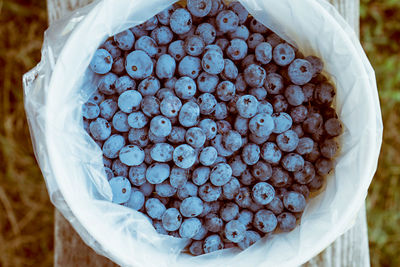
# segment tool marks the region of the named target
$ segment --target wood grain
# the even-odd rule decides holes
[[[340,237],[331,245],[317,256],[310,260],[304,267],[363,267],[370,266],[369,257],[368,241],[366,217],[365,206],[359,212],[355,225],[350,230]],[[106,258],[95,253],[92,249],[85,245],[81,239],[61,214],[56,209],[55,214],[55,266],[59,267],[80,266],[85,266],[89,267],[93,266],[117,266]],[[47,0],[49,24],[50,23],[76,9],[83,6],[93,1],[91,0]],[[359,33],[359,0],[329,0],[339,11],[348,23]]]

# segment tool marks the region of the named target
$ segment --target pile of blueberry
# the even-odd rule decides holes
[[[321,190],[327,174],[333,169],[333,160],[339,148],[335,138],[342,133],[342,126],[332,105],[336,90],[322,73],[323,62],[315,56],[304,57],[302,53],[250,16],[241,3],[233,2],[227,6],[220,0],[187,0],[186,8],[175,4],[143,23],[109,38],[96,52],[89,66],[100,78],[98,89],[83,107],[84,127],[103,150],[105,170],[113,193],[113,201],[144,213],[151,220],[158,233],[192,239],[188,249],[195,256],[234,246],[245,249],[264,236],[276,232],[293,230],[300,218],[310,194]]]

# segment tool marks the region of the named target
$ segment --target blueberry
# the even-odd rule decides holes
[[[187,3],[187,7],[192,15],[196,17],[203,17],[207,16],[210,12],[212,7],[212,0],[188,0]]]
[[[224,7],[225,9],[225,6],[222,0],[212,0],[212,5],[210,13],[209,12],[208,16],[213,17],[217,15],[219,11],[221,11]]]
[[[176,63],[173,57],[167,54],[164,54],[158,58],[156,66],[156,74],[158,78],[163,79],[168,79],[172,78],[175,72],[176,67]]]
[[[135,145],[129,145],[122,148],[119,153],[119,158],[121,162],[128,166],[137,166],[143,163],[145,155],[143,149]]]
[[[259,137],[266,137],[270,135],[274,129],[274,119],[269,115],[265,113],[260,113],[250,119],[249,124],[249,128],[252,133]]]
[[[148,122],[148,117],[144,115],[141,111],[130,113],[127,119],[129,126],[133,128],[138,129],[145,127]]]
[[[262,181],[266,181],[271,177],[272,173],[272,169],[271,165],[267,163],[262,161],[258,161],[253,167],[252,172],[253,176],[259,180]]]
[[[174,147],[171,145],[167,143],[157,143],[159,144],[155,144],[151,149],[150,156],[151,154],[152,159],[158,162],[167,162],[172,160],[173,150],[174,152]]]
[[[224,229],[225,236],[228,240],[232,242],[237,243],[243,240],[245,236],[246,228],[242,223],[237,220],[230,220],[225,226],[225,231]]]
[[[341,122],[338,119],[334,118],[330,118],[325,122],[324,127],[325,131],[331,136],[333,137],[338,136],[342,133],[343,129]]]
[[[299,142],[299,139],[296,133],[292,130],[289,130],[285,132],[280,134],[276,137],[276,142],[280,149],[285,152],[290,152],[294,151],[297,147]]]
[[[289,153],[282,158],[281,163],[283,167],[287,170],[291,172],[301,171],[304,165],[304,160],[299,154],[293,153]]]
[[[220,53],[213,50],[208,50],[210,51],[205,52],[202,58],[201,63],[203,70],[209,74],[215,75],[220,73],[223,71],[224,67],[224,62],[223,55]]]
[[[227,118],[228,114],[228,112],[226,104],[223,102],[219,102],[221,103],[217,103],[215,110],[213,114],[215,118],[215,119],[219,120],[223,120],[223,119]]]
[[[128,74],[134,79],[143,79],[151,75],[153,71],[153,63],[150,57],[144,52],[140,50],[136,50],[127,55],[125,62],[125,68]]]
[[[249,247],[255,243],[262,238],[260,236],[257,232],[253,231],[249,230],[251,231],[246,231],[245,236],[242,241],[241,240],[238,244],[239,248],[240,248],[243,250],[247,249]]]
[[[195,34],[201,37],[206,45],[211,44],[214,42],[216,35],[216,31],[214,27],[214,26],[209,23],[201,23],[196,29]]]
[[[102,118],[97,118],[97,119],[91,122],[89,128],[90,128],[90,132],[93,138],[96,140],[102,141],[107,139],[111,134],[111,127],[110,123],[106,120]]]
[[[281,214],[284,208],[283,203],[279,197],[275,195],[275,196],[271,202],[266,205],[267,209],[271,211],[276,215],[277,215]]]
[[[285,96],[289,104],[293,106],[297,106],[301,105],[304,101],[305,97],[301,87],[296,85],[290,85],[286,88],[285,92]]]
[[[226,157],[227,157],[231,156],[234,152],[230,150],[228,150],[223,146],[222,139],[222,135],[218,134],[212,141],[211,139],[211,144],[217,151],[219,156]]]
[[[203,241],[195,241],[190,245],[189,250],[192,255],[197,256],[204,254],[203,247]]]
[[[146,182],[140,186],[140,190],[144,195],[144,196],[148,197],[149,196],[153,193],[154,189],[154,185],[151,184],[147,182]]]
[[[322,188],[325,182],[324,177],[317,175],[315,175],[313,179],[307,185],[307,186],[311,192],[313,192],[317,191]]]
[[[151,33],[151,38],[156,41],[157,44],[160,45],[166,45],[170,43],[173,38],[173,34],[169,27],[163,26],[162,26],[154,29]]]
[[[241,96],[236,103],[236,107],[238,112],[241,117],[246,118],[250,118],[256,115],[257,111],[258,103],[258,101],[254,96],[250,95],[243,95],[245,96]]]
[[[297,134],[299,138],[302,138],[304,136],[304,132],[301,124],[295,124],[292,126],[292,130]]]
[[[118,159],[115,159],[112,164],[112,169],[115,175],[116,176],[120,176],[127,177],[128,175],[129,167],[123,163]]]
[[[148,56],[153,57],[157,54],[158,50],[158,46],[155,40],[152,38],[148,36],[142,36],[136,41],[135,46],[135,50],[138,51],[140,50],[145,52]]]
[[[182,187],[178,189],[177,195],[180,200],[183,200],[189,197],[192,197],[197,196],[198,191],[198,187],[192,183],[188,181]]]
[[[275,195],[275,191],[273,187],[269,184],[265,182],[260,182],[253,186],[252,191],[252,196],[254,201],[258,204],[262,205],[266,205],[272,201]]]
[[[273,108],[275,112],[285,112],[288,108],[288,103],[286,99],[283,95],[275,95],[272,101]]]
[[[166,211],[165,205],[158,199],[154,198],[148,198],[145,204],[145,208],[147,213],[151,218],[155,219],[160,220],[164,217],[163,215]],[[164,228],[166,228],[164,222],[163,223]]]
[[[142,100],[142,96],[138,91],[134,90],[127,90],[120,95],[118,99],[118,106],[121,110],[122,111],[126,113],[130,113],[139,109]]]
[[[170,197],[174,196],[177,191],[178,190],[174,187],[172,187],[168,181],[167,181],[162,182],[164,183],[156,184],[155,189],[157,194],[161,197]]]
[[[205,44],[202,38],[198,36],[194,35],[186,38],[184,45],[185,50],[188,55],[193,56],[198,56],[202,54],[205,46]]]
[[[252,32],[256,32],[259,33],[264,34],[268,32],[268,28],[254,18],[252,18],[252,19],[249,25],[250,25],[250,29]]]
[[[234,32],[231,32],[228,34],[230,39],[241,39],[245,41],[249,38],[250,33],[248,29],[245,25],[239,25]]]
[[[156,28],[158,23],[158,20],[156,16],[154,16],[152,17],[143,23],[142,26],[143,26],[145,30],[152,30]]]
[[[289,65],[288,70],[288,75],[292,83],[296,84],[297,85],[303,85],[307,83],[312,79],[314,72],[312,65],[309,61],[302,59],[296,59]]]
[[[255,228],[261,232],[266,233],[268,233],[274,231],[277,225],[277,219],[273,212],[263,209],[257,212],[254,216],[253,224]]]
[[[111,179],[109,182],[110,185],[112,190],[113,196],[112,202],[120,204],[128,201],[131,193],[131,186],[129,181],[127,178],[120,176]]]
[[[114,159],[118,157],[118,154],[121,149],[125,146],[125,140],[123,136],[116,134],[115,134],[111,136],[104,142],[103,147],[103,153],[107,158]]]
[[[108,181],[114,177],[114,173],[113,172],[110,168],[106,167],[104,167],[105,173]]]
[[[223,194],[226,199],[230,199],[230,200],[234,199],[237,194],[239,193],[240,185],[239,181],[237,178],[233,177],[229,180],[229,182],[224,185],[223,186]]]
[[[259,64],[256,60],[256,59],[254,54],[250,54],[246,56],[241,62],[241,67],[242,69],[246,69],[248,67],[253,64]]]
[[[339,146],[335,139],[325,139],[320,145],[320,151],[322,155],[323,156],[329,159],[330,159],[334,158],[337,153]]]
[[[118,109],[118,105],[116,101],[112,99],[107,99],[100,103],[100,115],[105,119],[109,120],[113,117],[115,113]]]
[[[219,47],[220,48],[220,52],[223,53],[222,51],[226,51],[225,50],[228,46],[230,42],[228,39],[224,38],[218,38],[215,43],[215,45]]]
[[[319,159],[320,155],[319,147],[317,142],[314,142],[313,147],[311,152],[305,155],[305,158],[307,161],[314,162],[318,159]]]
[[[182,144],[175,148],[174,152],[173,153],[173,159],[175,164],[179,167],[185,169],[190,168],[195,163],[197,155],[196,156],[196,151],[190,146],[186,144]]]
[[[94,119],[98,117],[100,113],[100,109],[98,105],[95,102],[89,101],[82,106],[82,113],[84,118],[89,119]]]
[[[183,200],[181,204],[180,209],[181,214],[185,217],[196,217],[202,213],[203,209],[203,202],[200,198],[196,197],[188,197]]]
[[[216,201],[220,196],[222,192],[222,191],[221,187],[217,187],[212,185],[211,183],[207,182],[207,183],[199,187],[199,195],[202,200],[208,202]]]
[[[222,219],[218,217],[215,213],[211,213],[206,216],[205,217],[205,228],[209,231],[215,233],[217,233],[221,231],[224,223]]]
[[[246,21],[249,14],[247,10],[245,8],[240,2],[236,1],[232,2],[231,2],[228,7],[237,15],[239,19],[239,23],[242,24]]]
[[[169,179],[171,185],[176,188],[182,188],[186,183],[188,179],[188,172],[186,169],[182,169],[178,167],[174,166],[171,171]]]
[[[267,162],[273,164],[278,164],[282,156],[282,153],[276,144],[271,142],[267,142],[262,146],[261,155],[263,159]]]
[[[224,59],[224,68],[222,72],[221,73],[221,77],[226,80],[234,80],[237,78],[238,74],[238,69],[233,61],[232,61],[228,59]],[[233,86],[236,90],[235,85],[233,85]]]
[[[204,93],[210,93],[214,92],[217,85],[219,81],[219,79],[217,75],[213,75],[206,72],[203,72],[198,76],[197,81],[198,90]]]
[[[218,28],[218,30],[224,33],[231,32],[235,31],[239,24],[239,17],[232,11],[228,10],[224,10],[220,12],[219,12],[216,18],[216,24]]]
[[[324,64],[321,59],[315,56],[308,56],[304,59],[311,63],[313,70],[313,77],[315,77],[322,72]]]
[[[188,144],[195,148],[199,148],[203,146],[206,140],[206,136],[202,129],[198,127],[192,127],[186,131],[185,139]]]
[[[290,115],[286,113],[282,112],[278,113],[271,114],[274,121],[274,126],[273,133],[277,133],[279,134],[284,132],[290,129],[292,125],[292,119]]]
[[[270,179],[269,178],[269,183],[273,185],[275,188],[279,187],[283,187],[287,185],[290,177],[288,172],[280,167],[274,167],[272,170],[272,175]]]
[[[88,101],[91,101],[97,104],[98,105],[103,102],[105,97],[104,96],[102,93],[97,90],[91,95],[91,96]]]
[[[246,56],[248,51],[248,47],[247,43],[243,40],[238,38],[231,40],[228,47],[225,49],[226,54],[231,60],[236,61],[244,59]]]
[[[208,236],[204,241],[203,246],[204,253],[210,253],[215,251],[220,250],[224,248],[223,243],[219,235],[216,234]]]
[[[220,215],[223,220],[227,222],[231,221],[238,217],[239,213],[239,209],[238,205],[231,202],[229,202],[222,207],[220,211]]]
[[[121,94],[127,90],[134,90],[136,87],[136,83],[133,79],[126,75],[119,77],[115,82],[115,91],[119,94]]]
[[[317,103],[317,104],[329,106],[332,104],[334,96],[335,96],[335,89],[330,83],[324,82],[325,83],[318,84],[315,89],[314,93],[314,97]]]
[[[289,212],[282,212],[277,218],[279,226],[279,229],[283,231],[284,232],[289,232],[293,230],[296,226],[296,217]]]
[[[174,90],[168,87],[164,88],[163,88],[157,91],[156,97],[161,101],[162,101],[166,98],[172,96],[176,96]],[[174,85],[176,81],[175,79],[174,83]],[[165,84],[164,82],[164,86],[166,86]],[[168,82],[170,80],[169,78]]]
[[[166,231],[174,231],[178,230],[181,225],[182,221],[182,217],[178,210],[174,208],[170,208],[166,210],[165,211],[162,215],[162,224]],[[147,207],[147,201],[146,203],[146,209]]]
[[[271,33],[271,34],[267,36],[267,42],[270,43],[272,47],[276,47],[279,44],[283,42],[283,40],[276,34],[275,33]]]
[[[208,181],[210,173],[210,168],[206,167],[201,167],[197,168],[193,171],[192,180],[194,184],[199,185],[199,186],[204,184]]]
[[[311,138],[307,137],[302,137],[304,138],[300,138],[299,141],[298,145],[296,149],[296,152],[301,155],[304,155],[312,152],[314,144],[314,142]]]
[[[249,85],[253,87],[259,87],[263,85],[265,81],[266,75],[266,73],[264,69],[260,66],[255,64],[250,64],[244,71],[244,76],[247,83]]]
[[[147,166],[145,165],[147,164],[143,163],[141,165],[135,166],[130,167],[129,172],[129,179],[133,185],[138,186],[139,186],[143,185],[146,181],[145,175]]]
[[[235,198],[235,202],[242,208],[248,208],[251,204],[252,200],[251,198],[251,194],[250,190],[246,187],[242,187],[239,189],[239,193],[238,193]]]
[[[118,77],[116,74],[112,73],[107,73],[100,78],[98,85],[98,90],[102,93],[106,95],[111,95],[115,93],[115,83],[118,78]]]
[[[248,92],[252,95],[256,97],[258,101],[263,101],[265,103],[269,103],[265,101],[264,101],[267,95],[267,92],[265,88],[263,87],[255,87],[257,88],[253,88]],[[257,108],[260,109],[260,108],[261,107]],[[260,102],[259,104],[261,104]],[[272,106],[271,107],[272,109]]]
[[[216,159],[218,154],[216,149],[214,147],[210,146],[203,148],[199,156],[199,160],[202,165],[206,166],[210,166],[214,163]]]
[[[135,41],[135,37],[131,31],[129,30],[127,30],[114,35],[114,40],[118,47],[123,50],[131,50]]]
[[[223,135],[222,142],[223,144],[226,149],[232,151],[236,151],[240,149],[242,145],[242,141],[241,136],[237,131],[229,130]]]
[[[266,75],[265,83],[265,87],[268,93],[273,95],[280,94],[283,92],[284,84],[282,76],[276,73],[270,73]]]
[[[92,71],[98,74],[105,74],[109,72],[111,70],[113,62],[113,59],[111,55],[107,50],[103,49],[97,49],[90,63],[90,67]]]
[[[159,115],[158,115],[151,120],[150,125],[150,130],[155,136],[160,137],[165,137],[169,135],[171,133],[172,129],[171,121],[167,118],[163,116]]]
[[[183,105],[179,113],[179,121],[182,126],[187,127],[191,127],[197,124],[200,113],[200,109],[199,107],[196,103],[189,101]]]
[[[217,104],[217,102],[214,96],[215,95],[213,95],[209,93],[204,93],[198,97],[197,102],[199,106],[200,110],[200,113],[204,115],[209,115],[214,111]]]
[[[293,184],[292,184],[290,189],[296,192],[301,193],[304,197],[306,199],[309,197],[310,191],[307,186],[308,185],[295,183]]]
[[[311,134],[315,132],[320,128],[323,126],[323,120],[322,116],[318,113],[312,113],[310,114],[309,114],[307,119],[303,122],[303,127],[304,131]]]
[[[144,25],[139,25],[135,26],[129,29],[134,35],[136,38],[140,38],[142,36],[148,35],[148,31],[145,30],[143,26]]]
[[[132,189],[134,190],[131,190],[131,194],[129,199],[127,203],[125,204],[126,206],[135,210],[139,210],[143,207],[145,200],[145,198],[142,192],[136,189]]]
[[[295,57],[295,53],[293,49],[289,44],[285,43],[281,43],[274,48],[273,53],[273,59],[276,64],[280,66],[286,66],[290,64],[294,59]]]
[[[269,43],[265,42],[262,42],[258,44],[255,49],[255,54],[257,61],[261,63],[262,64],[268,64],[272,59],[272,47]]]
[[[170,43],[169,47],[168,48],[168,53],[177,61],[179,61],[186,56],[186,54],[184,46],[184,41],[180,40],[176,40],[176,41]]]
[[[292,212],[302,212],[304,209],[306,205],[306,202],[304,196],[300,193],[293,191],[288,191],[285,195],[284,193],[283,202],[286,209]]]
[[[218,98],[223,101],[228,101],[232,100],[235,94],[235,86],[232,82],[228,81],[224,81],[218,84],[216,92],[218,97]]]
[[[232,172],[231,166],[225,163],[220,163],[213,167],[213,168],[211,171],[210,176],[210,180],[213,185],[218,186],[222,186],[231,180]]]
[[[170,134],[167,139],[168,139],[168,141],[174,144],[177,144],[182,143],[185,141],[185,137],[186,131],[185,129],[181,127],[173,126]]]
[[[199,74],[201,70],[201,61],[199,58],[191,56],[185,56],[179,63],[178,67],[178,71],[181,76],[187,76],[193,79],[195,79]]]
[[[252,33],[247,40],[247,42],[249,49],[256,49],[256,48],[259,44],[264,42],[264,40],[265,40],[263,35],[259,33]]]
[[[131,144],[134,144],[139,146],[143,148],[146,147],[149,142],[148,134],[148,130],[147,127],[145,127],[143,128],[138,129],[132,128],[130,129],[128,135],[128,139]]]
[[[168,164],[164,163],[153,163],[147,168],[146,173],[146,179],[149,183],[154,184],[159,184],[166,180],[169,177],[170,173],[170,168]]]
[[[303,122],[306,118],[307,117],[308,111],[306,107],[302,105],[300,105],[295,107],[291,110],[290,115],[295,123],[299,123]]]
[[[111,71],[116,74],[121,75],[125,70],[125,59],[120,57],[121,58],[116,58],[113,63]]]
[[[251,143],[247,144],[243,147],[243,148],[241,156],[242,156],[242,160],[248,165],[253,165],[257,163],[260,157],[260,149],[258,145]]]
[[[191,238],[195,236],[200,230],[202,226],[202,225],[201,221],[197,218],[189,218],[184,220],[179,230],[179,233],[182,238]]]
[[[112,160],[108,158],[103,155],[103,162],[105,167],[111,168],[112,162]]]
[[[111,38],[109,39],[101,46],[109,52],[113,59],[119,58],[121,56],[122,52],[119,48],[115,42],[113,38]]]

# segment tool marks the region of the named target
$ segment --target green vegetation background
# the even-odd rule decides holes
[[[43,179],[36,163],[32,149],[23,106],[21,75],[40,62],[40,53],[43,37],[43,33],[47,26],[47,17],[45,0],[0,0],[0,209],[0,266],[51,266],[53,262],[53,208],[49,200]],[[383,145],[378,169],[369,191],[367,202],[370,248],[372,266],[400,266],[400,149],[400,30],[400,1],[396,0],[375,1],[369,0],[361,0],[361,36],[362,44],[376,72],[385,128]]]

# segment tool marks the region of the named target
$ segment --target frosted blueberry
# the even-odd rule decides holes
[[[124,203],[128,201],[131,193],[131,186],[129,181],[127,178],[120,176],[112,178],[109,182],[109,183],[111,187],[113,195],[112,201],[119,204]]]

